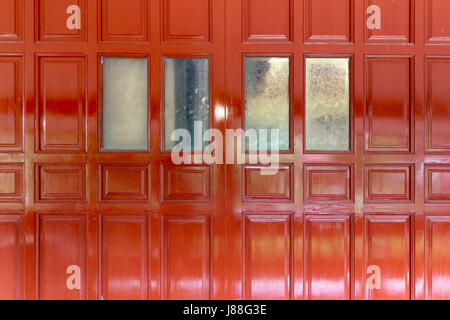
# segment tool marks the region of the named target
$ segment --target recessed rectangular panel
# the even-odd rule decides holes
[[[350,58],[330,58],[306,57],[305,86],[305,150],[310,152],[339,151],[344,152],[350,150]]]
[[[67,201],[71,202],[86,201],[86,166],[83,164],[38,164],[36,167],[36,202],[50,202]]]
[[[427,0],[425,6],[425,32],[426,42],[431,43],[441,43],[446,44],[450,43],[450,21],[446,13],[450,11],[450,2],[447,0]]]
[[[449,267],[450,263],[450,251],[447,249],[450,242],[450,215],[444,215],[439,216],[435,215],[427,215],[425,218],[425,298],[429,300],[446,300],[450,299],[450,271]]]
[[[331,1],[327,0],[305,0],[304,19],[304,41],[307,42],[333,43],[338,42],[348,43],[353,41],[353,9],[354,4],[353,0],[335,0]]]
[[[99,35],[100,41],[107,42],[144,42],[148,41],[148,26],[149,22],[148,17],[148,0],[99,0]]]
[[[415,166],[406,164],[393,164],[375,165],[365,165],[365,202],[393,202],[404,201],[409,202],[414,201],[414,188]]]
[[[5,202],[24,202],[24,168],[23,164],[15,163],[8,164],[2,163],[0,166],[0,203]]]
[[[351,298],[351,286],[350,282],[351,276],[351,216],[316,216],[310,215],[306,217],[305,250],[306,276],[306,298],[313,300],[346,300]]]
[[[269,299],[282,300],[290,300],[291,290],[291,215],[255,215],[251,214],[244,217],[244,278],[245,280],[244,299],[263,300]]]
[[[164,83],[164,112],[165,120],[164,124],[165,130],[165,150],[171,150],[175,147],[186,150],[202,150],[210,143],[207,141],[203,141],[203,133],[210,128],[210,77],[209,58],[203,58],[181,59],[175,58],[164,58],[164,70],[165,74]],[[176,130],[180,133],[190,133],[189,137],[183,137],[182,141],[177,140],[172,140],[173,135],[178,137]]]
[[[367,152],[410,152],[412,148],[413,134],[413,121],[414,99],[412,98],[414,85],[412,72],[413,68],[412,58],[406,57],[376,57],[372,56],[366,58],[365,65],[365,71],[366,75],[365,86],[366,111],[365,118],[365,148]]]
[[[414,0],[399,0],[395,1],[389,0],[365,0],[365,8],[368,8],[372,6],[377,6],[379,11],[370,10],[365,16],[372,28],[364,27],[367,43],[408,43],[414,41]],[[379,27],[376,24],[378,16],[380,20]]]
[[[86,266],[86,253],[87,249],[86,238],[86,223],[84,215],[61,215],[39,214],[37,217],[37,256],[36,285],[37,299],[46,300],[81,300],[86,299],[86,277],[87,273]],[[70,274],[67,274],[67,269],[72,266],[70,270],[79,270],[76,274],[72,271],[71,274],[79,275],[80,290],[72,290],[68,288],[67,281]]]
[[[23,134],[22,130],[23,126],[23,119],[22,121],[24,99],[23,98],[23,90],[24,86],[23,81],[23,58],[16,56],[0,56],[0,136],[0,151],[4,152],[13,151],[22,151],[23,147]]]
[[[86,21],[88,14],[86,4],[86,0],[39,0],[36,5],[38,6],[37,10],[36,27],[37,39],[41,41],[86,41]],[[79,21],[79,25],[77,25],[77,18]],[[79,6],[77,8],[72,6]]]
[[[2,0],[0,3],[0,41],[19,41],[23,40],[24,9],[24,0]]]
[[[450,153],[450,90],[448,90],[447,82],[450,71],[450,57],[446,58],[439,58],[427,57],[425,60],[425,77],[426,99],[426,120],[425,124],[426,132],[426,151],[431,152],[441,152]]]
[[[0,300],[9,300],[22,299],[22,284],[23,274],[22,270],[23,262],[22,242],[23,244],[22,217],[20,216],[0,215],[0,267]]]
[[[267,0],[263,1],[257,0],[243,0],[243,41],[261,41],[265,42],[270,41],[283,41],[281,42],[291,41],[292,15],[291,9],[293,4],[293,0]]]
[[[341,165],[337,166],[327,165],[305,165],[304,174],[304,197],[305,201],[351,201],[353,198],[353,165]]]
[[[144,58],[134,58],[102,57],[102,149],[106,151],[148,151],[148,59]]]
[[[409,300],[411,297],[411,260],[411,217],[408,215],[366,215],[365,220],[365,271],[371,266],[379,267],[380,275],[380,287],[375,289],[368,288],[368,282],[372,285],[376,284],[375,278],[371,283],[371,279],[366,280],[366,298],[376,300]],[[374,273],[367,273],[366,278],[373,274]]]
[[[207,166],[185,166],[165,165],[163,168],[163,179],[164,201],[204,202],[209,202],[212,198],[212,176],[211,167]]]
[[[243,170],[243,189],[244,193],[243,198],[244,202],[293,202],[293,165],[280,164],[277,171],[270,174],[265,174],[265,170],[268,170],[268,167],[262,166],[245,166]]]
[[[260,150],[285,151],[290,149],[290,57],[269,57],[247,56],[244,58],[245,70],[245,94],[245,129],[249,134],[246,138],[246,150]]]
[[[38,144],[39,151],[48,152],[82,152],[86,150],[86,109],[87,105],[86,86],[86,57],[54,56],[40,56],[38,59],[38,73],[39,77],[37,97],[38,126],[39,146]]]
[[[180,43],[199,42],[208,42],[210,39],[210,34],[212,29],[211,6],[214,1],[212,0],[163,0],[162,3],[163,7],[162,28],[164,42]]]
[[[101,201],[133,202],[140,201],[149,201],[149,170],[148,165],[142,165],[122,164],[118,165],[112,164],[103,164],[105,165],[100,165],[101,179],[100,178]]]
[[[107,215],[102,216],[101,231],[101,296],[107,300],[140,300],[147,299],[148,275],[148,250],[147,219],[145,215],[129,215],[125,216]]]
[[[165,215],[162,220],[163,226],[162,242],[163,258],[162,272],[163,276],[163,299],[170,300],[205,300],[211,298],[210,285],[210,273],[211,261],[210,248],[211,244],[210,223],[210,218],[206,215]]]
[[[430,202],[450,202],[450,165],[426,164],[425,167],[425,201]]]

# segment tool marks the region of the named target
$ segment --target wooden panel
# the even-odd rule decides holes
[[[101,296],[107,300],[116,300],[129,299],[134,300],[147,299],[148,268],[147,219],[145,215],[136,215],[122,216],[102,215],[101,234]]]
[[[5,202],[24,202],[24,168],[23,164],[17,163],[10,163],[8,164],[0,164],[0,203]]]
[[[24,9],[24,0],[2,0],[0,3],[0,41],[19,41],[23,40],[23,31]]]
[[[243,198],[244,202],[293,202],[293,165],[280,164],[277,172],[272,175],[265,175],[261,174],[261,170],[267,169],[267,167],[259,166],[247,166],[243,167],[243,189],[244,193]]]
[[[0,78],[0,152],[17,151],[22,151],[23,147],[23,135],[22,131],[23,125],[23,70],[23,58],[16,56],[0,56],[0,74],[2,75]]]
[[[425,202],[446,202],[450,201],[450,165],[426,164],[425,167]]]
[[[86,166],[83,164],[36,164],[36,202],[58,202],[62,201],[67,202],[71,202],[86,201]]]
[[[381,282],[380,288],[369,290],[366,278],[366,298],[376,300],[409,300],[411,297],[411,256],[412,252],[411,247],[411,219],[409,215],[365,215],[365,271],[370,266],[378,266],[381,272],[380,276]]]
[[[82,41],[86,40],[86,19],[87,15],[86,0],[38,0],[36,6],[37,13],[36,20],[36,38],[41,41]],[[80,29],[76,29],[70,30],[67,26],[67,20],[72,14],[67,14],[67,8],[72,5],[76,5],[80,7],[80,16],[81,20]]]
[[[22,216],[16,216],[0,215],[0,298],[2,300],[7,300],[22,299],[22,283],[23,273],[22,269],[23,265],[23,256],[22,247],[23,243],[22,234]]]
[[[145,201],[149,201],[149,170],[148,165],[140,164],[135,165],[121,164],[100,165],[100,171],[101,173],[99,190],[101,190],[101,201],[109,201],[128,202]]]
[[[305,287],[306,298],[316,300],[351,299],[351,286],[350,282],[351,276],[351,228],[352,220],[350,216],[325,216],[311,215],[305,217],[305,248],[306,278]]]
[[[163,217],[163,280],[163,299],[178,300],[187,300],[208,299],[211,297],[210,288],[210,268],[211,264],[210,257],[210,218],[206,215],[167,215]]]
[[[52,56],[40,56],[38,59],[38,68],[37,111],[38,115],[37,119],[38,123],[37,142],[39,151],[48,152],[82,152],[86,150],[86,63],[86,57]]]
[[[244,41],[291,41],[292,15],[292,11],[291,11],[293,4],[292,0],[267,0],[263,1],[255,0],[243,0],[243,37]]]
[[[99,23],[99,37],[101,41],[108,42],[144,42],[148,41],[148,0],[129,0],[125,1],[121,0],[100,0],[99,8],[100,12]]]
[[[364,28],[367,42],[370,43],[408,43],[414,41],[414,9],[413,0],[399,0],[395,1],[389,0],[365,0],[365,9],[372,5],[379,6],[381,17],[381,28],[372,30],[368,28]],[[370,16],[366,15],[366,20]]]
[[[414,165],[402,164],[381,164],[377,165],[365,165],[365,202],[394,202],[405,201],[409,202],[414,200],[414,178],[415,174]]]
[[[211,0],[163,0],[163,12],[162,23],[163,41],[168,42],[206,42],[210,40],[210,35],[212,28],[211,24],[212,24],[210,12],[211,12]]]
[[[44,300],[69,300],[86,299],[86,294],[86,224],[84,215],[61,215],[39,214],[37,217],[37,257],[36,284],[37,298]],[[76,289],[70,290],[67,286],[67,280],[70,275],[66,273],[68,266],[78,266],[80,270],[81,289]]]
[[[450,216],[446,215],[440,216],[434,216],[430,215],[425,217],[425,295],[426,299],[442,300],[446,300],[450,299],[450,252],[448,249],[448,245],[450,242]]]
[[[413,91],[413,66],[412,58],[406,57],[379,57],[371,56],[366,58],[365,65],[366,80],[365,85],[366,112],[365,117],[365,149],[369,152],[410,152],[412,148],[413,134],[413,115],[411,110],[414,110],[414,99],[411,98]]]
[[[450,21],[445,13],[450,12],[450,2],[447,0],[427,0],[425,6],[425,32],[426,42],[431,43],[450,43]]]
[[[353,165],[340,165],[336,166],[328,165],[305,165],[304,170],[304,197],[305,201],[352,201],[353,197]]]
[[[450,71],[450,58],[435,58],[429,57],[425,59],[425,68],[426,106],[426,152],[450,152],[450,124],[450,91],[447,84],[448,78]]]
[[[244,268],[245,272],[244,277],[244,284],[245,288],[244,299],[248,299],[263,300],[267,299],[284,300],[290,299],[291,293],[291,215],[255,215],[251,214],[244,217]],[[270,291],[266,289],[270,287]]]
[[[321,42],[325,43],[332,42],[353,42],[353,26],[354,4],[354,0],[335,0],[331,1],[327,0],[305,0],[305,15],[304,38],[305,42]]]
[[[211,196],[212,192],[211,188],[212,184],[212,176],[211,167],[207,166],[181,166],[163,165],[163,179],[164,201],[175,201],[198,202],[208,202],[212,200]]]

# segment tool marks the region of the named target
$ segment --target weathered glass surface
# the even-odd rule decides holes
[[[305,123],[306,151],[348,151],[350,147],[350,99],[349,58],[306,58],[306,72]]]
[[[102,63],[102,150],[135,150],[142,151],[148,149],[148,78],[147,59],[104,57]]]
[[[246,150],[271,150],[274,145],[271,141],[271,129],[279,129],[279,150],[289,150],[290,145],[289,136],[290,101],[289,90],[290,65],[288,57],[245,57],[245,129],[256,129],[258,138],[256,141],[246,141]],[[267,129],[267,134],[261,134],[261,129]]]
[[[195,143],[196,138],[202,140],[203,136],[198,137],[194,135],[194,128],[200,124],[203,132],[209,129],[210,109],[209,66],[209,60],[206,58],[184,59],[165,58],[165,99],[165,149],[170,150],[181,142],[185,150],[201,150],[210,143],[207,140],[200,143]],[[185,145],[186,140],[180,141],[171,141],[172,132],[177,129],[185,129],[190,133],[191,139],[190,138],[191,145]]]

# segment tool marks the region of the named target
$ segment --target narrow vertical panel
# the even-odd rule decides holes
[[[450,216],[446,215],[440,216],[435,216],[429,215],[425,217],[425,295],[426,299],[441,300],[446,300],[450,299],[450,251],[447,249],[450,242]]]
[[[370,289],[366,280],[366,297],[370,299],[379,300],[409,300],[411,297],[411,256],[412,252],[411,247],[411,219],[409,215],[366,215],[365,220],[365,271],[370,266],[375,266],[380,268],[380,288]],[[373,274],[366,274],[366,278]]]
[[[412,150],[414,129],[413,124],[413,117],[412,110],[414,110],[413,87],[413,58],[407,57],[379,57],[372,56],[366,57],[365,66],[365,71],[366,75],[365,86],[366,111],[365,116],[365,148],[367,152],[409,152]]]
[[[0,215],[0,300],[6,300],[21,299],[22,291],[22,261],[23,257],[22,248],[22,217],[18,216],[6,216]]]
[[[450,2],[447,0],[427,0],[425,6],[425,32],[426,42],[430,43],[449,44],[450,42],[450,21],[447,14],[450,10]]]
[[[84,152],[86,149],[86,108],[87,104],[86,89],[86,58],[79,56],[40,56],[38,59],[38,85],[37,96],[38,130],[37,134],[38,140],[38,150],[45,152]]]
[[[350,216],[311,216],[306,216],[305,226],[306,230],[305,239],[305,243],[306,283],[306,298],[314,300],[343,300],[351,298],[351,242],[351,228],[352,220]]]
[[[209,216],[195,215],[179,215],[175,216],[165,215],[163,221],[163,299],[178,300],[194,300],[198,299],[202,300],[211,298],[210,285],[210,267],[211,263],[210,246],[210,220]]]
[[[24,1],[25,0],[2,0],[0,3],[0,41],[19,41],[23,40]]]
[[[0,136],[0,151],[4,152],[13,151],[22,151],[23,147],[23,134],[22,130],[23,126],[23,63],[23,57],[13,56],[0,56]]]
[[[142,300],[147,299],[148,277],[147,219],[145,215],[139,216],[120,216],[107,215],[102,216],[101,239],[101,296],[108,300],[120,300],[124,299],[135,300]]]
[[[72,300],[85,299],[87,290],[86,285],[86,278],[87,274],[86,263],[86,225],[85,216],[79,215],[62,215],[39,214],[37,224],[37,257],[36,284],[37,298],[44,300]],[[69,266],[78,266],[80,269],[80,289],[69,289],[67,285],[67,280],[70,275],[66,273]]]
[[[244,299],[248,299],[263,300],[267,299],[284,300],[290,299],[291,293],[291,215],[245,215],[244,220],[244,267],[245,273],[244,277],[245,281],[244,286]]]

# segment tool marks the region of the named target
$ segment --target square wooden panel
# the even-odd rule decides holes
[[[372,30],[364,26],[365,34],[366,43],[409,43],[414,42],[414,27],[415,23],[414,18],[414,0],[399,0],[395,1],[389,0],[365,0],[365,9],[373,5],[380,7],[381,21],[381,28]],[[365,14],[365,22],[373,14]]]
[[[38,0],[36,3],[36,24],[35,28],[36,32],[36,39],[39,41],[86,41],[87,27],[86,20],[88,15],[86,3],[86,0]],[[80,9],[80,14],[81,22],[80,29],[74,29],[72,30],[67,27],[67,20],[72,14],[67,13],[67,9],[72,5],[77,5]]]
[[[353,175],[354,165],[329,165],[325,164],[321,165],[305,164],[304,169],[304,197],[305,201],[352,201],[354,192],[353,185]]]
[[[14,42],[23,40],[24,9],[24,0],[0,0],[0,41]]]
[[[162,32],[162,42],[179,43],[202,42],[209,42],[212,29],[211,8],[212,10],[212,0],[162,0],[162,16],[161,18],[162,24],[161,28]]]
[[[425,192],[425,202],[450,202],[450,165],[430,164],[425,164],[425,182],[424,186]]]
[[[304,0],[304,42],[323,43],[349,43],[353,41],[354,11],[354,0],[335,0],[331,1],[327,0]]]
[[[415,172],[415,166],[412,164],[369,164],[364,167],[365,174],[364,175],[364,202],[383,202],[387,203],[404,202],[414,202]]]
[[[25,179],[24,172],[24,165],[20,163],[13,163],[5,164],[3,162],[0,166],[0,203],[5,202],[24,202],[24,183]]]
[[[99,180],[100,201],[105,202],[145,202],[149,200],[149,166],[145,164],[101,164],[99,170],[101,176]]]
[[[24,101],[24,90],[23,67],[23,56],[4,55],[0,55],[0,137],[0,152],[19,152],[23,151],[23,123]]]
[[[148,0],[99,0],[99,18],[98,20],[99,24],[99,41],[104,42],[148,42],[149,16],[148,11],[149,5]]]
[[[287,42],[291,41],[293,20],[292,16],[293,4],[293,0],[266,0],[262,1],[258,0],[243,0],[243,27],[243,38],[244,42]]]
[[[411,57],[395,56],[366,56],[365,61],[365,101],[366,105],[365,116],[365,151],[370,153],[385,152],[399,152],[408,153],[413,150],[414,132],[414,59]]]
[[[293,166],[292,164],[280,164],[278,170],[273,174],[262,174],[262,170],[270,168],[266,166],[248,165],[243,167],[242,178],[243,202],[271,202],[275,203],[282,202],[293,202],[293,191],[294,187]]]
[[[163,199],[165,201],[203,202],[208,202],[212,200],[212,168],[209,166],[185,166],[165,165],[162,167]]]
[[[41,152],[86,152],[87,122],[86,116],[87,110],[87,97],[86,88],[87,84],[86,73],[86,56],[46,56],[42,55],[37,57],[36,62],[37,62],[36,71],[38,76],[36,100],[37,110],[36,138],[37,150]]]
[[[450,2],[447,0],[426,0],[425,3],[425,42],[431,44],[450,44],[450,19],[448,19],[448,15],[446,13],[450,12]]]
[[[81,202],[86,201],[86,190],[87,186],[86,181],[86,164],[36,164],[36,202]]]

